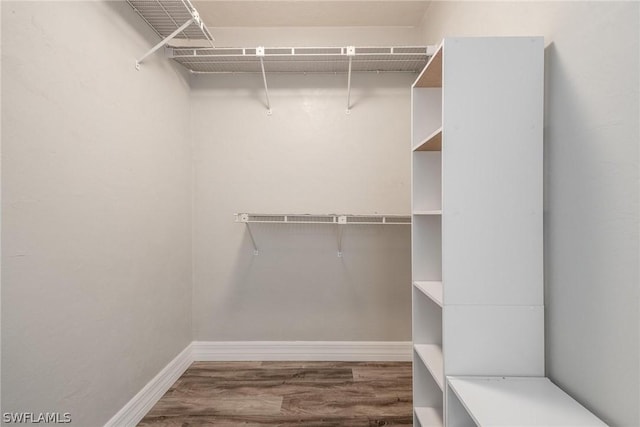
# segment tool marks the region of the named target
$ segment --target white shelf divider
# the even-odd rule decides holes
[[[453,391],[473,420],[479,426],[567,426],[580,427],[593,426],[607,426],[603,422],[545,377],[447,377],[449,386]]]
[[[443,303],[443,289],[442,282],[438,281],[414,281],[414,286],[439,306],[442,307]]]
[[[413,215],[442,215],[442,210],[417,210],[413,212]]]
[[[418,144],[412,151],[441,151],[442,147],[442,127],[440,127]]]
[[[424,407],[415,407],[415,413],[421,427],[441,427],[444,425],[441,410],[440,408]]]
[[[444,374],[442,348],[440,346],[432,344],[417,344],[413,346],[418,355],[433,377],[435,381],[442,391],[444,388],[444,380],[445,382]]]

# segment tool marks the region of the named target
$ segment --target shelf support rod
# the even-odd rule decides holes
[[[336,216],[337,230],[337,243],[338,249],[337,256],[341,258],[343,254],[342,249],[342,245],[343,227],[341,227],[347,223],[347,218],[345,215],[341,215],[337,217]]]
[[[258,47],[256,50],[256,56],[258,56],[260,60],[261,68],[265,90],[267,106],[268,109],[267,114],[269,115],[273,114],[271,109],[267,82],[263,59],[265,54],[264,49],[264,47]]]
[[[255,240],[251,230],[250,224],[249,223],[245,223],[246,227],[253,245],[254,249],[254,255],[259,255],[259,251]]]
[[[355,47],[353,46],[348,46],[347,49],[347,54],[349,58],[348,68],[348,72],[347,103],[346,114],[350,114],[350,98],[351,86],[352,64],[352,60],[355,55]]]
[[[144,59],[151,55],[155,52],[161,47],[171,40],[181,32],[184,30],[194,22],[196,22],[196,17],[192,17],[191,19],[186,22],[172,33],[157,44],[155,46],[139,59],[136,62],[136,70],[140,70],[140,65]]]

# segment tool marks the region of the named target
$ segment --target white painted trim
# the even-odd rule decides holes
[[[193,361],[192,342],[186,348],[171,361],[146,385],[117,413],[106,423],[104,427],[123,427],[136,426],[149,411],[186,370],[190,366]]]
[[[407,342],[314,341],[251,341],[217,342],[194,341],[192,345],[194,361],[412,361],[412,342]]]

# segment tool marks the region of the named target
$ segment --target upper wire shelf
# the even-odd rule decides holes
[[[403,72],[416,73],[423,69],[430,57],[429,46],[356,47],[270,47],[260,48],[166,48],[167,55],[194,73],[262,73],[261,58],[266,72],[331,73],[347,73],[350,69],[354,72]]]
[[[186,39],[190,41],[200,40],[204,40],[213,47],[213,38],[204,23],[200,18],[198,11],[193,6],[189,0],[126,0],[132,7],[142,18],[142,19],[163,39],[136,61],[136,68],[138,71],[143,60],[174,39]]]
[[[435,51],[432,46],[354,47],[294,47],[216,48],[213,44],[213,37],[200,17],[198,12],[189,0],[126,0],[142,19],[163,39],[137,60],[134,67],[139,70],[143,61],[165,45],[165,54],[193,73],[261,73],[265,89],[267,112],[268,116],[272,113],[266,73],[347,73],[347,92],[346,113],[350,115],[351,103],[351,80],[352,72],[401,72],[416,73],[423,69]],[[190,46],[186,47],[167,46],[174,39],[186,39]],[[204,39],[211,47],[197,47]]]
[[[170,35],[181,26],[192,19],[196,15],[198,19],[191,22],[188,26],[173,37],[177,39],[196,40],[207,40],[211,43],[214,39],[209,30],[199,18],[199,14],[195,8],[189,0],[126,0],[132,7],[153,30],[163,39]]]

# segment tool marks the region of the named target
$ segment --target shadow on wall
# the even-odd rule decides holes
[[[329,89],[343,89],[346,96],[348,77],[346,73],[269,73],[267,68],[266,75],[269,89],[311,89],[319,92]],[[244,90],[248,88],[264,91],[264,83],[261,73],[224,73],[222,74],[194,74],[192,80],[197,85],[198,89],[207,90]],[[398,73],[392,74],[386,73],[354,72],[351,77],[352,89],[363,88],[395,89],[404,88],[409,92],[411,85],[417,77],[417,73]]]
[[[336,74],[270,73],[267,70],[266,75],[269,93],[276,93],[280,96],[291,94],[298,97],[302,94],[313,96],[334,92],[339,96],[343,96],[346,109],[348,77],[343,73]],[[195,74],[191,76],[191,86],[199,91],[192,96],[239,96],[251,99],[264,104],[266,109],[265,90],[262,75],[258,73],[238,73],[236,74]],[[351,81],[351,101],[349,105],[353,108],[371,98],[384,96],[385,91],[402,89],[407,91],[407,97],[411,86],[417,75],[412,73],[399,73],[395,75],[371,73],[353,73]]]
[[[342,238],[342,257],[338,256],[337,228],[330,225],[306,225],[254,224],[252,229],[260,254],[255,255],[251,239],[245,229],[228,286],[220,295],[219,313],[215,314],[221,329],[218,333],[239,340],[368,340],[372,341],[410,339],[410,228],[403,226],[356,226],[345,228]]]
[[[545,50],[544,183],[545,301],[545,339],[547,376],[582,403],[591,408],[618,408],[613,412],[632,420],[631,408],[622,407],[616,393],[602,395],[599,390],[617,390],[628,395],[637,389],[637,377],[622,371],[614,366],[637,366],[638,347],[637,302],[635,309],[629,297],[636,294],[633,266],[637,266],[637,245],[627,231],[636,228],[638,196],[637,188],[627,183],[637,181],[637,142],[627,140],[631,123],[612,106],[628,98],[621,86],[610,81],[603,81],[598,85],[589,84],[589,73],[581,71],[593,67],[593,59],[579,57],[552,42]],[[615,53],[604,52],[597,65],[614,75]],[[616,423],[596,410],[595,414],[608,423]],[[603,366],[602,371],[594,372],[594,366]]]

